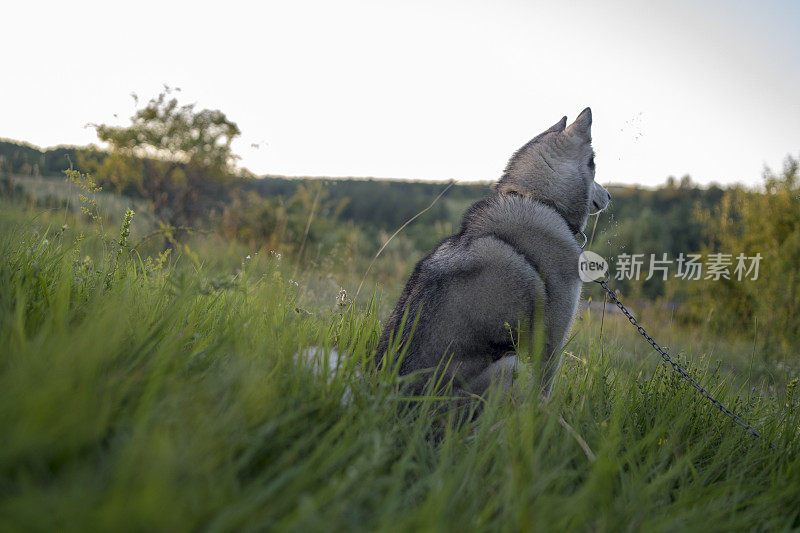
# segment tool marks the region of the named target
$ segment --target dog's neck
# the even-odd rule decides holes
[[[490,235],[497,236],[521,249],[526,249],[531,246],[536,247],[536,241],[543,239],[556,243],[561,243],[565,249],[579,248],[573,229],[564,217],[555,208],[540,201],[526,196],[497,194],[488,197],[470,207],[464,215],[461,233],[473,236]]]
[[[575,224],[570,222],[563,214],[558,205],[550,200],[531,195],[518,193],[517,191],[512,190],[504,193],[499,193],[500,196],[515,197],[523,197],[542,204],[548,207],[557,213],[562,218],[574,235],[581,234],[583,233],[583,228],[579,227]]]

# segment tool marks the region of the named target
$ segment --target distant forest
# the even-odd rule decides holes
[[[320,216],[333,217],[337,222],[357,226],[369,239],[363,253],[380,244],[381,235],[392,232],[429,205],[448,184],[440,182],[422,182],[382,179],[293,178],[278,176],[255,177],[241,175],[228,182],[220,212],[229,214],[226,227],[234,226],[229,235],[244,235],[258,245],[258,234],[275,233],[282,224],[274,213],[286,212],[284,226],[296,225],[293,235],[301,233],[306,219],[304,212],[292,217],[291,210],[310,209],[316,188],[322,187]],[[609,186],[613,201],[594,226],[594,218],[590,219],[586,232],[591,241],[591,248],[613,262],[619,253],[668,254],[673,258],[682,252],[695,252],[704,248],[706,232],[697,212],[709,213],[717,208],[726,191],[718,186],[700,187],[686,176],[681,179],[669,178],[665,184],[655,189],[632,186]],[[0,140],[0,172],[20,176],[44,176],[63,177],[63,171],[71,165],[77,167],[88,158],[104,158],[105,154],[92,148],[60,147],[43,150],[27,144]],[[462,213],[470,204],[492,192],[489,183],[457,183],[428,211],[406,230],[407,236],[421,252],[430,249],[447,231],[457,231]],[[659,279],[636,285],[623,280],[616,285],[626,291],[634,289],[644,297],[652,298],[664,295],[664,283]],[[138,191],[129,187],[119,192],[136,198]],[[253,193],[265,201],[254,208]],[[321,238],[312,232],[311,238]]]
[[[360,224],[370,224],[382,229],[395,229],[428,205],[446,187],[447,183],[364,178],[341,178],[317,177],[297,178],[268,175],[263,177],[242,178],[237,184],[245,190],[253,190],[263,197],[280,198],[292,197],[302,185],[324,183],[328,201],[345,203],[338,214],[340,219]],[[679,180],[670,177],[664,186],[654,189],[631,186],[609,186],[613,201],[608,211],[616,221],[657,221],[651,228],[658,243],[669,243],[665,251],[694,250],[699,249],[702,232],[691,227],[691,214],[695,207],[706,208],[718,204],[725,190],[715,185],[702,189],[687,176]],[[0,171],[23,176],[63,176],[63,171],[71,166],[76,167],[81,158],[98,152],[86,148],[61,146],[43,150],[28,144],[14,141],[0,141]],[[424,217],[429,220],[445,220],[458,223],[461,213],[468,205],[490,193],[490,183],[457,183],[447,191],[444,202],[438,202]]]

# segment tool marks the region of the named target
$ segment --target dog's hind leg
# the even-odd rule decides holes
[[[470,392],[481,395],[493,384],[500,387],[503,394],[508,395],[512,389],[514,376],[517,365],[517,356],[512,353],[498,360],[490,365],[482,372],[467,383],[467,387]]]

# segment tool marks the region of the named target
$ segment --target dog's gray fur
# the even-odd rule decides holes
[[[545,341],[542,356],[542,386],[545,396],[549,391],[561,351],[577,308],[581,286],[578,268],[580,248],[574,234],[583,230],[589,214],[604,209],[610,200],[609,192],[594,181],[594,154],[591,144],[591,110],[587,107],[568,127],[565,118],[527,143],[512,156],[492,195],[472,205],[464,215],[460,232],[446,239],[417,264],[384,329],[376,354],[378,366],[386,362],[382,360],[394,339],[407,350],[399,370],[400,374],[436,369],[443,360],[448,361],[446,376],[455,380],[458,392],[482,394],[492,382],[500,380],[508,388],[516,364],[513,342],[506,325],[532,324],[536,320],[543,322]],[[420,379],[414,389],[419,393],[425,382]]]

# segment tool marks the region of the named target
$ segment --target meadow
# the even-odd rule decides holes
[[[388,309],[401,288],[369,277],[356,302],[351,301],[367,261],[324,264],[324,253],[312,269],[268,248],[252,249],[208,234],[164,250],[137,228],[137,217],[102,223],[72,212],[3,199],[0,214],[0,530],[257,530],[296,531],[537,530],[648,531],[791,530],[800,528],[800,417],[797,369],[760,351],[745,335],[727,340],[711,329],[686,326],[655,306],[642,310],[643,323],[713,395],[762,431],[771,445],[751,436],[727,419],[659,359],[620,315],[594,307],[577,321],[551,398],[543,402],[522,371],[513,396],[476,398],[467,423],[442,402],[447,389],[412,398],[403,394],[403,380],[389,364],[377,371],[371,356]],[[325,354],[333,346],[347,356],[329,373]],[[318,358],[296,357],[310,346],[325,347]]]

